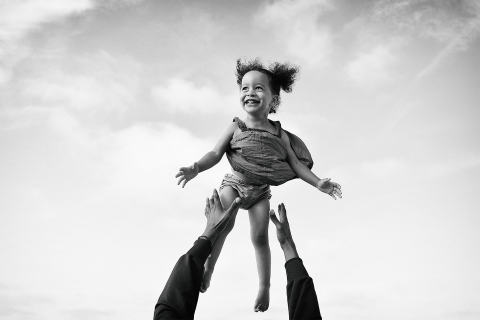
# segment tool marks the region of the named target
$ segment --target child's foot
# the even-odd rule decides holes
[[[206,292],[208,288],[210,285],[211,278],[213,273],[213,271],[205,269],[202,279],[201,285],[200,288],[200,292],[202,293]]]
[[[270,287],[268,286],[260,286],[259,289],[255,303],[254,307],[254,311],[257,312],[263,312],[267,310],[269,306],[269,291]]]

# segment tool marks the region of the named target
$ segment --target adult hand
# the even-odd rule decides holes
[[[199,167],[196,161],[192,166],[188,167],[181,167],[175,177],[179,178],[177,184],[178,186],[181,182],[182,184],[182,189],[186,184],[187,182],[191,180],[198,175],[199,171]]]
[[[279,241],[280,245],[284,252],[286,262],[292,258],[299,256],[296,250],[295,244],[293,240],[284,204],[283,203],[279,205],[278,204],[279,220],[276,216],[274,210],[270,210],[270,219],[274,224],[276,228],[276,232],[278,241]]]
[[[205,236],[209,238],[212,244],[213,244],[217,236],[224,230],[230,219],[238,210],[241,204],[241,200],[240,196],[235,199],[227,210],[224,210],[218,195],[216,189],[214,189],[212,197],[206,199],[205,214],[207,218],[207,222],[205,230],[202,236]]]
[[[328,178],[324,178],[326,179],[320,179],[320,181],[318,182],[316,187],[321,191],[329,195],[336,201],[336,197],[342,198],[341,186],[337,183],[330,181],[332,179]]]

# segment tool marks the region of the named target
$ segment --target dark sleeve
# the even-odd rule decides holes
[[[322,320],[312,277],[311,279],[300,258],[294,258],[287,261],[285,264],[287,275],[287,297],[289,313],[289,320],[312,319]]]
[[[194,243],[192,248],[184,255],[179,258],[155,306],[154,315],[154,320],[163,319],[193,319],[198,300],[200,285],[204,270],[204,263],[210,254],[212,249],[211,244],[208,240],[200,239]]]

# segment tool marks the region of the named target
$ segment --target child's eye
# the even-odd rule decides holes
[[[263,90],[263,87],[259,86],[256,86],[256,90],[257,89]]]
[[[242,90],[243,91],[247,91],[248,89],[248,87],[242,87],[241,91]]]

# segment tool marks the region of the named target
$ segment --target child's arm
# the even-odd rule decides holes
[[[326,178],[322,179],[318,178],[306,165],[299,161],[297,157],[290,144],[290,140],[286,134],[283,131],[281,138],[285,143],[287,147],[287,161],[294,172],[299,177],[306,182],[323,192],[329,195],[336,200],[336,196],[342,198],[341,186],[334,182],[330,181],[330,178]]]
[[[178,184],[182,183],[182,189],[186,183],[198,175],[198,173],[202,172],[209,169],[215,165],[220,161],[227,149],[232,138],[233,134],[235,130],[238,126],[236,122],[232,122],[227,128],[220,139],[215,146],[212,151],[205,154],[200,160],[189,167],[181,167],[175,177],[179,177],[177,185]]]

